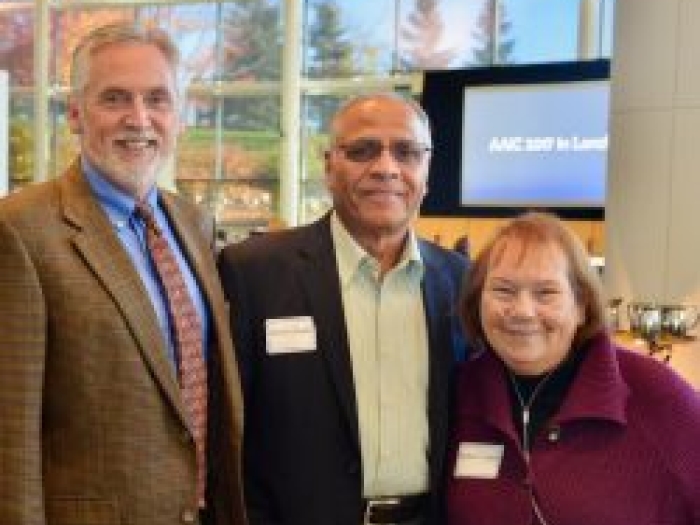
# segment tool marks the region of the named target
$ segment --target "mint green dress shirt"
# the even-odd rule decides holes
[[[429,436],[427,414],[428,377],[428,336],[421,286],[424,270],[415,234],[410,231],[400,262],[382,277],[379,262],[365,251],[351,236],[334,213],[331,219],[331,229],[339,275],[354,378],[363,468],[363,495],[369,497],[415,494],[428,491],[428,458]]]

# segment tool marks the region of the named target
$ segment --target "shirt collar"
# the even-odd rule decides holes
[[[361,247],[348,231],[339,218],[336,211],[332,211],[330,220],[331,234],[336,254],[339,274],[342,286],[346,286],[357,274],[363,268],[369,268],[378,273],[379,262]],[[422,280],[424,265],[420,252],[416,235],[413,231],[409,230],[404,249],[398,264],[392,271],[403,271]]]
[[[115,186],[100,173],[97,168],[92,165],[85,156],[81,156],[81,162],[82,170],[89,185],[93,193],[106,213],[110,221],[118,231],[127,225],[134,212],[136,203],[134,197],[124,192]],[[158,192],[155,186],[149,192],[146,199],[152,209],[156,209],[158,205]]]

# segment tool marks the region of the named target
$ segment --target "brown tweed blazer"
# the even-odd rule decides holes
[[[0,201],[0,525],[172,525],[198,521],[195,503],[195,448],[186,424],[183,404],[150,300],[127,254],[85,180],[77,162],[61,178],[25,189]],[[210,353],[209,508],[217,525],[244,524],[239,460],[242,428],[242,406],[240,388],[228,323],[228,315],[211,253],[211,221],[206,221],[192,205],[162,191],[162,203],[207,300],[213,321],[213,347]]]

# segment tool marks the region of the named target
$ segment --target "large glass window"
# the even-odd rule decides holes
[[[33,26],[34,22],[32,4],[28,2],[0,2],[0,34],[4,36],[0,41],[0,68],[8,71],[10,75],[10,85],[15,87],[32,85],[33,65]]]
[[[487,3],[482,0],[437,0],[409,1],[398,1],[397,53],[399,57],[399,68],[406,70],[443,69],[469,66],[475,62],[472,57],[475,46],[475,39],[479,38],[479,10],[486,9]]]
[[[535,3],[530,0],[376,0],[359,4],[351,0],[307,0],[305,4],[304,27],[304,72],[308,88],[303,98],[303,162],[300,192],[300,222],[314,219],[328,207],[329,199],[324,190],[322,152],[327,142],[329,118],[345,98],[362,90],[362,85],[376,87],[374,80],[378,75],[396,81],[383,84],[388,88],[407,87],[403,75],[430,69],[443,69],[489,65],[562,61],[609,56],[613,0],[543,0]],[[586,42],[593,41],[594,55],[582,57],[581,38]]]
[[[183,84],[188,86],[183,109],[184,128],[173,172],[161,182],[174,187],[210,208],[224,232],[235,233],[237,227],[269,221],[276,213],[279,173],[280,109],[279,80],[281,65],[281,30],[282,16],[279,1],[263,0],[238,0],[226,2],[194,2],[164,5],[137,1],[123,7],[103,7],[97,4],[82,5],[78,2],[67,3],[51,13],[52,35],[50,68],[55,97],[51,107],[51,174],[55,176],[64,170],[77,153],[77,144],[65,123],[65,99],[69,82],[70,56],[77,42],[93,27],[122,20],[137,20],[141,23],[165,28],[172,34],[180,50],[182,61]]]
[[[11,187],[26,183],[32,180],[34,169],[33,113],[32,87],[33,83],[33,30],[34,20],[31,2],[0,2],[0,34],[4,36],[0,40],[0,69],[8,71],[10,89],[8,135],[8,166]]]
[[[347,0],[307,0],[305,4],[304,17],[304,72],[307,77],[313,79],[346,78],[361,75],[386,75],[396,70],[396,27],[397,5],[396,0],[374,0],[360,4]]]
[[[223,229],[237,236],[238,230],[269,223],[279,212],[283,199],[280,178],[287,168],[281,158],[283,140],[301,151],[297,188],[290,196],[300,199],[290,222],[306,222],[319,216],[330,205],[323,178],[323,151],[327,143],[329,118],[342,102],[355,93],[378,89],[408,89],[419,96],[421,71],[428,69],[471,67],[495,63],[524,63],[575,60],[582,57],[582,37],[597,58],[611,55],[614,0],[374,0],[122,0],[113,3],[94,0],[51,0],[0,1],[0,68],[10,72],[10,160],[11,186],[17,188],[33,179],[38,164],[47,166],[48,176],[60,174],[77,153],[77,143],[66,126],[65,109],[71,51],[83,34],[94,26],[125,19],[164,27],[175,37],[183,58],[183,80],[189,86],[183,110],[185,125],[172,174],[163,181],[211,208]],[[283,77],[286,42],[301,42],[300,101],[299,127],[282,138],[281,122],[288,109],[282,106],[282,89],[288,89]],[[37,149],[36,125],[45,110],[38,103],[48,99],[48,158],[42,158],[42,144]],[[35,79],[35,45],[45,46],[48,59],[46,78]],[[301,35],[290,34],[284,20],[293,6],[301,11]],[[49,11],[36,22],[36,16]]]

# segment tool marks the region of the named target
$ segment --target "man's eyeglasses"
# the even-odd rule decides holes
[[[423,159],[425,154],[432,150],[428,146],[409,140],[396,140],[385,146],[379,139],[360,139],[344,144],[337,144],[335,147],[342,151],[346,159],[358,163],[365,163],[377,160],[381,155],[385,148],[389,150],[397,163],[411,167],[417,166]]]

